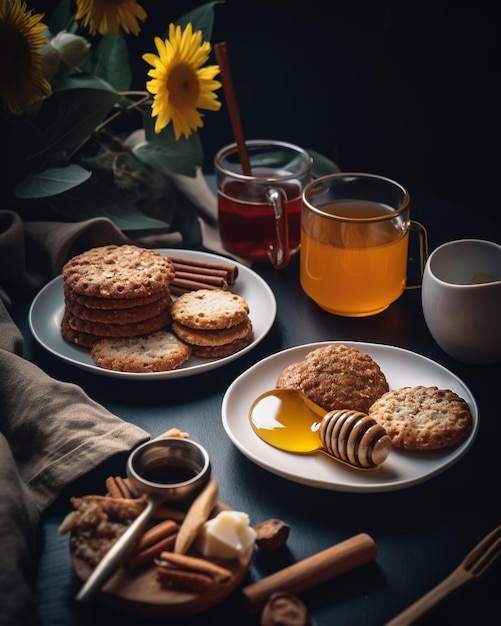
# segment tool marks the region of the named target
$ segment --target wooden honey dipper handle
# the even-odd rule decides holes
[[[332,578],[375,559],[377,555],[377,548],[375,543],[369,535],[361,533],[283,569],[242,589],[243,602],[246,609],[249,613],[254,613],[262,609],[271,594],[276,591],[285,591],[295,594],[300,593]]]

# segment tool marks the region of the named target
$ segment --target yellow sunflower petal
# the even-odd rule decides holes
[[[219,66],[200,67],[208,60],[211,49],[210,43],[202,41],[202,31],[193,32],[192,25],[190,22],[183,31],[179,25],[169,24],[169,39],[163,41],[157,37],[155,41],[157,56],[150,53],[143,55],[143,59],[154,68],[147,71],[151,80],[146,83],[147,90],[153,95],[152,116],[156,117],[155,132],[159,133],[172,121],[176,141],[183,135],[188,138],[192,132],[203,126],[202,116],[198,109],[218,110],[221,105],[214,92],[222,86],[220,82],[213,80],[219,72]]]
[[[0,99],[9,110],[14,113],[20,113],[36,102],[44,98],[51,90],[50,83],[43,77],[42,57],[38,50],[49,40],[41,33],[48,28],[41,22],[44,14],[33,14],[33,10],[27,10],[25,3],[20,0],[0,0]]]
[[[132,33],[137,36],[140,31],[138,20],[144,21],[147,16],[146,10],[138,4],[136,0],[76,0],[77,12],[75,18],[77,21],[81,20],[82,25],[89,30],[90,35],[98,33],[102,35],[108,34],[113,37],[117,36],[121,27],[126,34]]]

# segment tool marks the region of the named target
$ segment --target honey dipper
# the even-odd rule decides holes
[[[259,437],[274,447],[291,452],[299,453],[322,452],[334,459],[356,469],[373,469],[381,465],[387,458],[392,446],[391,440],[384,428],[371,417],[359,411],[342,409],[326,412],[297,389],[274,389],[259,396],[252,405],[249,414],[251,426]]]

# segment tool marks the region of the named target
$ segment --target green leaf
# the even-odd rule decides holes
[[[64,86],[57,90],[44,102],[44,106],[56,109],[51,122],[43,134],[38,145],[29,156],[29,158],[39,158],[41,154],[53,151],[71,150],[77,147],[91,135],[95,129],[107,116],[114,105],[120,99],[120,95],[107,83],[98,78],[84,75],[77,78],[73,76],[66,81]]]
[[[224,0],[216,0],[202,5],[188,12],[176,21],[176,24],[181,26],[183,30],[188,23],[192,22],[193,31],[202,30],[205,41],[210,41],[212,36],[214,17],[214,9],[215,5],[224,3]]]
[[[112,37],[105,35],[100,42],[97,51],[97,75],[105,80],[118,91],[126,91],[130,89],[132,82],[132,73],[130,65],[128,48],[124,37],[121,30],[118,36]]]
[[[134,155],[139,161],[155,167],[167,173],[174,173],[192,177],[196,176],[196,167],[202,165],[203,159],[203,151],[201,141],[197,132],[192,134],[189,139],[180,138],[178,141],[172,141],[165,135],[162,132],[153,139],[135,146],[133,150]]]
[[[14,188],[13,192],[16,197],[23,199],[45,198],[63,193],[81,184],[90,178],[91,173],[78,165],[74,164],[65,167],[48,169],[32,175],[20,183]]]
[[[55,212],[72,221],[81,221],[99,217],[109,218],[120,230],[127,231],[170,229],[170,222],[162,221],[145,215],[124,197],[112,188],[100,182],[96,177],[92,177],[83,185],[76,189],[48,199],[48,203]],[[166,218],[170,220],[170,214],[166,212]]]

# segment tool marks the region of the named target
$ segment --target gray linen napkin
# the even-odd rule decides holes
[[[49,280],[59,273],[63,264],[71,255],[92,246],[126,242],[127,238],[107,220],[99,219],[73,224],[42,222],[24,223],[14,211],[0,211],[0,553],[3,557],[0,572],[0,626],[34,626],[40,623],[33,589],[36,572],[37,550],[37,527],[40,515],[68,485],[119,453],[129,451],[151,437],[146,431],[121,419],[90,399],[81,388],[52,378],[34,364],[23,358],[23,338],[7,310],[17,301],[33,295]]]

